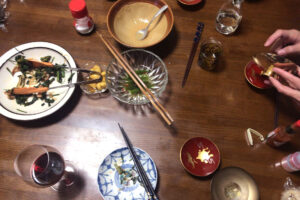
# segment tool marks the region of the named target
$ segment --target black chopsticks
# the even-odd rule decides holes
[[[197,29],[196,33],[195,34],[193,45],[191,50],[188,62],[186,68],[184,76],[182,83],[182,88],[183,88],[185,84],[189,74],[192,64],[197,48],[199,43],[204,26],[204,24],[200,22],[198,22]]]
[[[151,183],[148,178],[146,173],[136,154],[130,141],[126,133],[123,128],[123,126],[122,128],[118,122],[118,125],[120,129],[127,146],[131,155],[138,173],[142,181],[147,194],[149,198],[147,199],[152,200],[159,200],[157,196],[156,195]]]

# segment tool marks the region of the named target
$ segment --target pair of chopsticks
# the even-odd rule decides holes
[[[96,32],[105,45],[113,55],[118,62],[121,66],[126,72],[138,87],[141,91],[149,100],[154,107],[159,113],[166,122],[170,126],[174,120],[172,118],[165,108],[162,106],[152,92],[151,92],[140,78],[131,67],[126,60],[118,51],[115,47],[110,44],[110,42],[105,39],[102,35],[97,32]]]
[[[148,178],[146,173],[135,152],[131,143],[124,129],[120,126],[119,122],[118,125],[120,129],[127,146],[131,155],[138,173],[142,181],[147,194],[149,198],[149,200],[158,200],[158,198],[156,195],[151,183]]]
[[[193,42],[193,45],[190,54],[188,62],[186,68],[184,76],[182,83],[182,88],[183,88],[187,80],[192,64],[197,48],[199,43],[204,26],[204,24],[200,22],[198,22],[197,29]]]

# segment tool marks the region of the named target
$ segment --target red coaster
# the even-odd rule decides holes
[[[203,0],[178,0],[179,2],[185,5],[195,5],[201,2]]]
[[[266,89],[271,87],[263,82],[265,81],[263,80],[267,80],[268,78],[264,76],[261,75],[263,68],[257,65],[254,61],[250,61],[245,67],[244,72],[246,78],[249,83],[253,86],[260,89]]]
[[[193,175],[202,177],[207,176],[215,172],[218,167],[220,163],[220,154],[219,150],[215,144],[209,140],[205,138],[201,137],[196,137],[188,140],[182,147],[180,152],[180,156],[181,162],[184,167],[187,171]]]

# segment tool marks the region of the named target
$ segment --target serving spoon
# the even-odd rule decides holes
[[[142,40],[145,39],[148,33],[148,30],[152,22],[162,13],[168,8],[168,5],[166,5],[164,6],[157,11],[157,12],[152,18],[146,27],[146,28],[140,30],[136,32],[136,36],[138,40]]]

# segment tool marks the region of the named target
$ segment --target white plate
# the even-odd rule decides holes
[[[41,57],[50,55],[50,56],[54,57],[53,63],[62,64],[66,64],[66,67],[72,68],[76,68],[75,62],[71,56],[66,50],[59,46],[51,43],[43,42],[34,42],[30,43],[27,43],[13,48],[0,57],[0,78],[1,82],[0,87],[0,113],[5,116],[12,119],[19,120],[32,120],[41,118],[49,115],[53,113],[62,107],[68,100],[71,96],[74,91],[74,87],[71,88],[67,87],[56,89],[51,90],[52,93],[59,94],[56,98],[55,102],[49,106],[46,104],[42,106],[43,101],[38,100],[33,104],[29,106],[18,105],[15,100],[9,100],[4,92],[5,90],[10,89],[16,86],[16,83],[12,76],[7,69],[11,70],[17,65],[11,61],[15,61],[15,56],[23,54],[27,58],[34,58],[39,60]],[[65,77],[62,83],[59,83],[55,81],[50,86],[56,86],[62,84],[67,84],[71,73],[68,69],[65,74]],[[72,79],[72,83],[77,81],[77,73],[75,73]]]
[[[121,184],[120,177],[114,165],[116,164],[124,169],[133,169],[134,163],[127,147],[122,147],[124,148],[117,149],[108,155],[101,164],[99,168],[98,175],[98,184],[100,192],[102,196],[106,200],[138,200],[148,199],[146,192],[144,188],[139,181],[130,185],[126,186]],[[138,148],[134,148],[137,155],[154,189],[156,188],[158,177],[157,170],[154,162],[148,154],[144,151]]]

